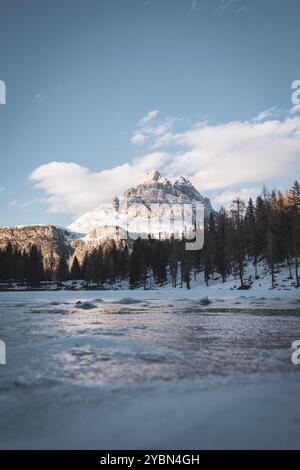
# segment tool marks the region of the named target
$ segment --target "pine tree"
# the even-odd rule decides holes
[[[130,266],[129,279],[131,288],[137,287],[141,285],[146,286],[146,268],[145,257],[142,240],[139,237],[134,243],[132,251],[130,258]]]
[[[80,280],[81,278],[81,271],[79,263],[77,257],[75,256],[73,260],[70,272],[70,276],[71,280]]]
[[[60,283],[67,280],[68,278],[68,267],[67,263],[66,258],[63,254],[59,259],[57,268],[56,273],[56,278],[59,283]]]
[[[300,287],[299,268],[299,261],[298,261],[300,250],[300,184],[296,180],[291,189],[290,194],[290,202],[291,224],[291,234],[292,250],[292,254],[294,258],[295,267],[296,287]]]
[[[179,256],[178,243],[173,239],[171,240],[170,257],[170,271],[172,286],[175,287],[177,286],[178,264]]]
[[[227,275],[230,271],[230,259],[228,238],[229,234],[229,223],[227,215],[225,209],[221,208],[218,214],[218,227],[216,235],[216,268],[222,277],[222,283],[226,282]]]
[[[96,283],[98,279],[97,264],[97,250],[95,249],[87,255],[85,267],[84,272],[84,279],[89,283],[93,282]]]
[[[243,277],[244,273],[245,246],[245,237],[243,223],[243,217],[245,206],[244,202],[240,198],[236,198],[232,204],[231,211],[233,222],[234,232],[233,230],[234,242],[234,247],[233,260],[239,276],[240,282],[240,287],[243,288],[244,286],[244,281]]]
[[[118,269],[120,279],[123,280],[127,278],[129,270],[129,254],[128,247],[125,245],[121,250],[119,260],[119,271]]]
[[[266,241],[267,250],[266,257],[269,267],[271,275],[271,284],[273,289],[275,286],[275,253],[274,218],[274,207],[273,203],[275,202],[274,195],[273,193],[270,199],[265,199],[266,207],[267,219],[266,217],[267,222]]]
[[[39,287],[40,283],[43,279],[44,272],[43,269],[43,265],[42,256],[40,250],[35,246],[37,245],[32,245],[30,249],[26,267],[25,274],[27,281],[32,287]]]

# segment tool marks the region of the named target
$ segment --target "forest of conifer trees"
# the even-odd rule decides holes
[[[81,265],[75,255],[71,263],[64,256],[60,257],[55,271],[44,270],[42,254],[36,246],[32,245],[29,252],[21,251],[10,243],[0,253],[0,282],[14,281],[27,284],[33,288],[39,287],[42,281],[53,281],[59,285],[68,280],[72,281],[83,280],[86,287],[92,284],[102,288],[107,288],[123,281],[128,281],[131,288],[143,287],[149,289],[169,283],[174,287],[190,287],[192,278],[200,272],[204,273],[204,282],[208,286],[213,276],[217,274],[224,283],[231,274],[237,277],[241,289],[251,287],[251,281],[245,277],[245,266],[252,262],[257,277],[257,264],[264,260],[268,267],[270,278],[270,286],[276,287],[276,275],[278,264],[283,263],[288,267],[290,279],[294,279],[296,288],[300,286],[300,186],[296,180],[290,191],[283,193],[274,190],[270,194],[266,190],[253,202],[251,198],[246,206],[238,197],[227,211],[222,208],[210,216],[205,225],[204,249],[197,251],[185,251],[185,240],[158,240],[149,238],[145,240],[138,239],[129,246],[124,242],[118,244],[113,240],[107,240],[98,248],[86,254]]]

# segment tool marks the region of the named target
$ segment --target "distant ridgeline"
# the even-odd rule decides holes
[[[4,289],[22,285],[36,288],[55,283],[60,287],[72,287],[72,282],[82,280],[82,287],[107,288],[125,285],[134,288],[142,287],[147,288],[169,284],[175,287],[186,285],[189,289],[192,279],[199,273],[203,273],[203,281],[207,286],[216,275],[225,283],[229,276],[235,276],[241,289],[247,289],[258,276],[257,267],[263,260],[268,268],[271,286],[275,288],[278,265],[284,263],[293,286],[300,287],[299,261],[300,255],[300,186],[296,181],[290,191],[283,193],[275,191],[261,195],[254,202],[250,199],[247,204],[237,198],[228,210],[213,211],[208,199],[202,197],[190,182],[182,177],[172,183],[153,170],[136,187],[124,192],[128,202],[126,212],[120,211],[116,197],[112,206],[97,208],[85,214],[74,222],[68,229],[47,225],[38,225],[0,228],[0,288]],[[151,236],[145,239],[123,239],[120,235],[123,220],[129,215],[146,219],[151,202],[167,202],[170,207],[179,201],[184,202],[200,201],[205,207],[204,248],[199,251],[186,251],[184,235],[178,239],[169,234],[160,238]],[[253,263],[253,279],[245,276],[245,268]],[[168,206],[162,217],[169,217]]]

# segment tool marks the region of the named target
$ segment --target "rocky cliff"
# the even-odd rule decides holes
[[[160,217],[163,220],[170,220],[171,216],[181,218],[182,205],[188,205],[193,202],[197,202],[203,205],[206,217],[213,211],[209,199],[202,196],[189,180],[181,176],[173,182],[161,176],[157,170],[152,170],[147,173],[146,177],[135,186],[126,190],[121,198],[114,197],[112,205],[107,205],[92,209],[75,220],[68,228],[72,231],[79,232],[88,236],[97,228],[99,239],[102,235],[98,227],[113,227],[117,226],[121,227],[126,231],[128,228],[128,223],[132,222],[143,227],[143,231],[148,231],[147,222],[150,218]]]
[[[69,230],[51,225],[30,225],[26,226],[17,226],[0,228],[0,249],[4,249],[9,242],[15,247],[21,250],[29,251],[32,245],[36,245],[41,251],[43,256],[45,268],[49,268],[56,266],[59,256],[64,255],[68,256],[73,252],[71,244],[74,236]]]

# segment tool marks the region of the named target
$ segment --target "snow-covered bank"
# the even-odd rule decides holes
[[[273,288],[271,285],[271,277],[269,268],[265,260],[258,263],[256,270],[252,263],[248,262],[245,266],[243,279],[244,278],[246,289],[240,289],[240,277],[231,275],[227,277],[225,283],[217,272],[211,275],[207,286],[206,285],[203,272],[196,272],[191,276],[190,287],[191,296],[200,292],[208,296],[213,295],[217,292],[224,293],[237,291],[237,293],[246,292],[248,289],[254,295],[263,295],[267,292],[272,291],[286,292],[293,291],[300,297],[300,289],[295,288],[296,284],[293,270],[284,264],[278,265],[275,271],[275,283]],[[162,286],[154,282],[153,277],[149,275],[145,286],[137,287],[130,290],[130,284],[128,279],[113,283],[104,283],[102,286],[95,283],[82,280],[73,281],[69,280],[58,283],[53,281],[41,282],[40,287],[33,289],[28,285],[23,283],[9,282],[4,282],[0,283],[0,292],[18,291],[28,291],[33,290],[34,292],[47,291],[99,291],[103,292],[126,291],[156,291],[170,292],[171,296],[178,297],[178,291],[180,296],[183,291],[187,290],[185,284],[180,282],[180,272],[177,277],[177,282],[176,287],[172,286],[171,276],[168,274],[166,283]],[[238,295],[234,293],[233,296]]]
[[[152,290],[137,289],[133,290],[89,291],[27,291],[9,292],[11,291],[0,292],[0,303],[15,302],[53,302],[52,306],[54,307],[62,303],[68,308],[76,307],[76,302],[89,302],[96,307],[100,308],[107,304],[122,304],[132,308],[165,308],[170,306],[175,301],[174,305],[180,308],[189,307],[202,307],[206,309],[216,308],[220,309],[225,308],[245,309],[246,308],[268,309],[281,308],[300,309],[300,291],[296,289],[282,291],[274,290],[270,290],[252,289],[244,291],[223,289],[219,286],[201,287],[188,290],[185,287],[181,289],[175,289],[171,287]]]

